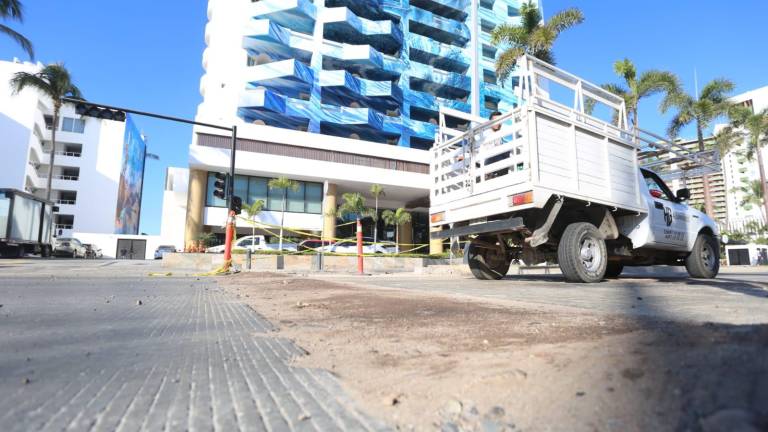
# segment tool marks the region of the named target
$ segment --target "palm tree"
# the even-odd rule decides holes
[[[404,224],[411,222],[413,216],[403,208],[399,208],[394,211],[390,210],[386,210],[382,213],[382,217],[386,224],[391,226],[395,226],[396,232],[396,252],[399,253],[399,227]]]
[[[283,193],[282,200],[281,219],[279,235],[279,250],[282,251],[283,243],[284,222],[287,200],[288,188],[295,192],[299,190],[299,183],[284,176],[278,177],[280,178],[273,179],[268,182],[268,187],[271,189],[275,189],[282,190]]]
[[[760,207],[763,207],[763,188],[759,179],[757,179],[741,184],[743,185],[734,190],[742,193],[742,199],[740,205],[748,210],[753,205]]]
[[[374,244],[377,243],[377,238],[378,216],[378,206],[379,198],[386,195],[382,186],[378,184],[372,184],[370,188],[370,193],[374,196],[375,202],[375,210],[373,214],[374,226]]]
[[[649,70],[644,72],[638,77],[637,70],[633,62],[625,57],[625,59],[614,62],[613,68],[615,73],[624,80],[624,84],[604,84],[602,88],[623,98],[625,102],[628,117],[634,129],[639,129],[638,111],[639,101],[644,98],[660,93],[664,93],[667,97],[671,94],[677,93],[680,86],[678,77],[674,74],[670,72],[658,70]]]
[[[731,110],[730,115],[733,127],[742,128],[748,135],[748,148],[747,157],[752,158],[756,153],[760,179],[760,185],[766,185],[766,176],[763,163],[762,150],[765,145],[768,144],[768,108],[758,113],[753,113],[751,109],[740,107]],[[766,219],[768,222],[768,187],[762,187],[762,204]]]
[[[0,19],[7,20],[5,19],[15,20],[19,22],[23,22],[24,16],[23,7],[20,0],[0,0]],[[6,35],[12,39],[29,55],[30,59],[34,60],[34,50],[31,42],[26,38],[6,25],[0,24],[0,32]]]
[[[337,208],[337,216],[343,218],[350,216],[353,216],[356,220],[358,229],[362,230],[361,220],[366,217],[371,216],[372,210],[366,207],[365,198],[359,193],[348,193],[350,192],[342,194],[343,203]]]
[[[48,171],[46,199],[51,200],[53,171],[56,151],[56,134],[61,108],[63,104],[61,97],[69,97],[78,99],[82,99],[82,95],[79,89],[74,85],[70,74],[63,64],[51,64],[46,66],[37,73],[19,72],[14,75],[10,82],[14,94],[17,94],[26,88],[31,88],[49,97],[52,101],[54,108],[50,158]]]
[[[720,78],[711,81],[704,86],[699,95],[691,95],[686,93],[681,89],[668,95],[662,102],[660,109],[663,114],[672,108],[676,108],[677,112],[672,119],[668,129],[669,137],[676,137],[685,126],[695,123],[696,127],[699,151],[705,151],[704,132],[715,119],[728,114],[732,104],[728,99],[728,94],[734,90],[735,86],[730,80]],[[707,214],[712,216],[714,212],[709,183],[709,175],[703,175],[702,180],[705,209]]]
[[[252,223],[252,237],[251,246],[253,250],[255,243],[255,228],[256,216],[261,213],[265,204],[263,200],[257,200],[252,203],[244,207],[245,212]]]
[[[559,12],[551,17],[546,24],[543,21],[541,13],[536,5],[528,2],[521,5],[521,25],[501,24],[491,32],[491,41],[494,46],[508,46],[498,57],[496,61],[496,74],[501,82],[505,81],[514,69],[518,60],[523,54],[527,54],[551,64],[555,63],[552,47],[560,33],[583,22],[584,18],[582,12],[577,8],[572,8]]]

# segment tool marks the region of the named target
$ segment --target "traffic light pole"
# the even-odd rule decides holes
[[[224,266],[227,271],[231,265],[231,250],[234,233],[235,214],[232,208],[232,199],[234,192],[234,183],[236,152],[237,134],[237,126],[233,126],[229,127],[207,123],[176,117],[126,108],[91,102],[85,100],[66,97],[62,97],[60,101],[80,105],[84,105],[83,116],[88,116],[105,119],[115,119],[114,113],[127,113],[142,116],[215,129],[228,131],[232,133],[231,144],[230,165],[228,186],[226,194],[226,198],[228,213],[226,233],[225,252],[225,262]],[[106,117],[100,117],[95,113],[111,111],[112,116]]]
[[[236,155],[237,137],[237,126],[231,127],[232,133],[229,178],[227,192],[227,221],[225,235],[224,267],[228,270],[232,262],[232,244],[234,236],[235,226],[235,218],[236,216],[233,205],[235,168]]]

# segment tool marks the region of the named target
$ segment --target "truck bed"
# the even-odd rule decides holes
[[[503,115],[493,122],[449,109],[441,110],[440,137],[433,148],[431,171],[434,182],[431,195],[431,214],[441,216],[432,218],[433,225],[465,222],[533,207],[542,208],[553,195],[576,199],[631,212],[645,213],[647,209],[639,191],[637,144],[631,133],[623,128],[552,100],[546,91],[539,88],[530,91],[523,105]],[[542,75],[553,82],[579,89],[582,95],[602,102],[623,113],[623,100],[561,71],[543,69],[535,59],[529,66],[528,74],[536,83]],[[463,132],[446,127],[445,116],[466,120],[472,127]],[[513,196],[532,191],[532,202],[515,203]],[[493,132],[492,127],[499,124],[501,129]]]

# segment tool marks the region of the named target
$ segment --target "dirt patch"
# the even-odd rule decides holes
[[[403,430],[626,430],[720,430],[713,427],[724,420],[730,428],[742,424],[764,427],[768,412],[768,329],[764,326],[695,326],[560,310],[519,307],[436,295],[359,287],[303,278],[291,278],[276,274],[246,274],[224,280],[222,284],[275,324],[281,334],[294,340],[310,354],[295,361],[302,366],[325,368],[338,375],[346,389],[372,414]]]

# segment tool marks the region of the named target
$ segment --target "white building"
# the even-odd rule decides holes
[[[725,188],[727,192],[727,207],[729,223],[738,225],[751,220],[764,221],[763,210],[757,205],[743,206],[744,194],[739,190],[746,182],[759,179],[759,169],[756,157],[749,161],[746,156],[747,146],[746,140],[722,158],[723,168],[725,179]],[[747,92],[732,98],[734,102],[750,108],[756,113],[768,108],[768,86]],[[762,153],[764,164],[768,163],[768,149],[763,148]],[[726,125],[719,125],[715,128],[716,132]],[[765,167],[767,173],[768,167]]]
[[[262,198],[268,204],[259,219],[266,224],[278,224],[283,192],[268,189],[268,180],[283,175],[299,182],[299,190],[289,192],[285,222],[294,237],[309,233],[329,239],[351,236],[353,228],[339,223],[332,213],[346,192],[361,192],[373,207],[369,188],[376,182],[386,190],[379,208],[407,208],[414,217],[412,223],[401,227],[401,243],[422,245],[428,241],[429,171],[429,150],[435,134],[440,105],[485,117],[495,109],[510,109],[516,100],[510,87],[498,84],[493,66],[497,50],[490,43],[490,32],[499,22],[513,22],[519,15],[520,0],[430,2],[410,0],[400,2],[277,0],[209,0],[203,59],[204,74],[199,87],[203,98],[196,120],[224,126],[237,125],[239,136],[235,192],[246,203]],[[221,235],[227,209],[212,194],[213,173],[228,171],[230,138],[225,131],[196,127],[191,147],[185,242],[193,244],[203,231]],[[394,239],[394,229],[379,221],[380,239]],[[366,221],[364,233],[370,237],[373,223]],[[441,252],[441,242],[432,243],[431,252]],[[237,229],[239,234],[250,233],[244,224]],[[451,127],[464,127],[459,120]]]
[[[65,104],[62,108],[56,135],[56,150],[53,173],[51,199],[60,207],[54,218],[54,234],[60,237],[77,237],[86,243],[97,243],[105,255],[113,257],[117,254],[111,240],[98,241],[101,236],[138,234],[138,216],[143,168],[144,140],[130,123],[84,117],[76,114],[74,105]],[[3,155],[0,161],[0,187],[13,188],[26,191],[45,198],[50,161],[53,120],[52,101],[30,87],[15,95],[8,83],[16,72],[37,73],[43,65],[16,61],[0,61],[0,84],[0,132],[3,144]]]

